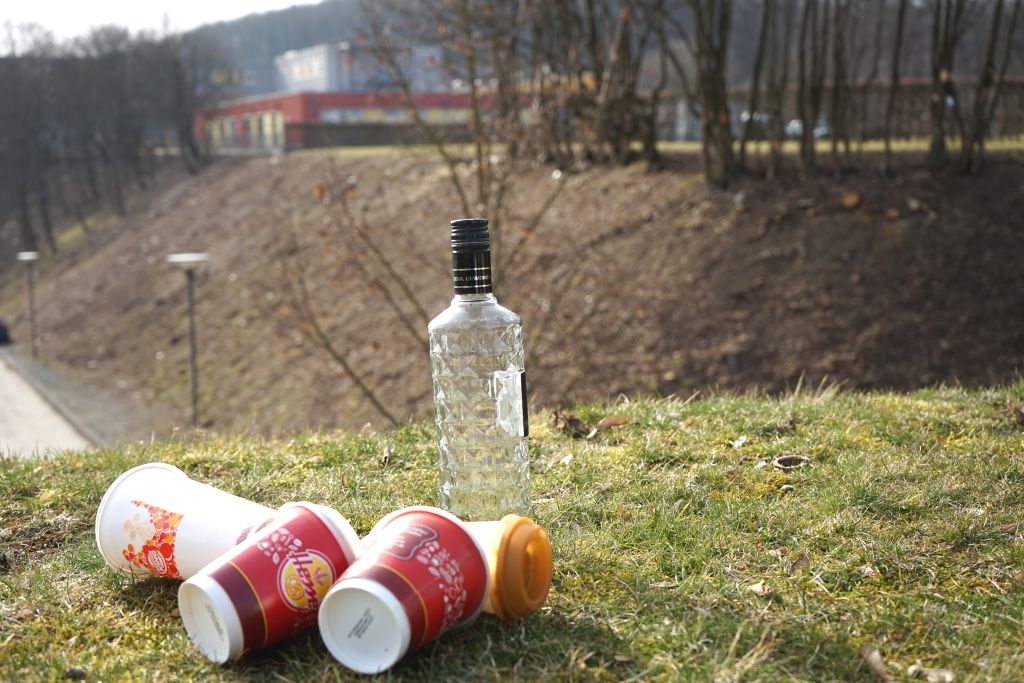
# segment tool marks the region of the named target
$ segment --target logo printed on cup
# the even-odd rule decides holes
[[[418,550],[426,544],[438,538],[437,530],[425,524],[413,523],[404,529],[379,550],[400,560],[409,560],[416,554]]]
[[[282,563],[278,573],[278,587],[285,604],[300,613],[313,612],[317,610],[321,598],[336,577],[334,567],[326,556],[316,551],[299,551]]]

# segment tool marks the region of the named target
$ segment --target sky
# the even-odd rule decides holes
[[[5,0],[0,3],[0,27],[8,21],[16,25],[23,23],[37,23],[50,30],[61,40],[81,35],[94,26],[109,24],[125,26],[134,31],[145,29],[161,31],[165,24],[165,16],[171,31],[187,30],[202,24],[237,18],[248,14],[280,9],[299,4],[314,4],[315,0],[176,0],[172,2],[164,0]]]

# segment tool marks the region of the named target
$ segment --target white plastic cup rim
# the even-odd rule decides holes
[[[245,646],[241,622],[237,610],[220,583],[208,573],[222,564],[222,559],[218,558],[182,584],[178,592],[178,602],[179,612],[187,633],[200,651],[213,662],[222,664],[241,656]],[[314,513],[326,525],[345,554],[348,564],[354,562],[360,551],[359,537],[351,525],[344,517],[328,506],[305,502],[292,502],[281,506],[275,514],[275,518],[282,513],[296,507],[302,507]],[[267,523],[273,523],[273,518]]]
[[[178,592],[178,605],[181,619],[190,638],[205,657],[218,664],[223,664],[242,655],[244,644],[243,631],[238,613],[226,592],[217,580],[201,572],[180,585]]]
[[[410,646],[411,628],[408,616],[403,606],[389,590],[377,582],[356,576],[342,579],[332,586],[322,602],[318,615],[318,625],[322,640],[332,656],[346,667],[361,674],[377,674],[387,670],[404,657]],[[375,606],[373,620],[386,619],[374,631],[378,639],[365,643],[360,639],[354,647],[346,643],[355,627],[362,623],[361,617],[354,628],[350,628],[352,614],[364,615]],[[338,629],[338,618],[344,618],[344,628]]]
[[[117,477],[104,494],[97,510],[95,528],[96,544],[107,565],[114,570],[132,573],[109,555],[109,548],[105,548],[101,534],[104,518],[104,514],[107,510],[109,501],[113,498],[115,493],[124,483],[128,479],[144,469],[159,469],[178,474],[187,478],[187,474],[178,468],[165,463],[155,462],[137,466],[128,470]],[[114,557],[121,558],[118,553]]]

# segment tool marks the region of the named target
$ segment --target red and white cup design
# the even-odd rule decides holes
[[[178,595],[179,611],[188,635],[207,658],[220,664],[237,658],[245,653],[279,643],[314,627],[322,600],[330,587],[355,559],[361,548],[358,536],[344,517],[326,506],[303,502],[284,505],[271,522],[236,547],[215,560],[180,587]]]
[[[149,463],[130,469],[119,476],[106,491],[97,510],[95,532],[97,545],[108,566],[116,570],[142,576],[154,575],[178,579],[188,579],[211,561],[242,541],[251,531],[271,518],[274,513],[272,509],[191,479],[180,469],[164,463]]]
[[[447,630],[470,622],[481,613],[489,588],[489,574],[484,552],[462,521],[453,515],[437,508],[413,507],[399,510],[383,518],[364,541],[365,550],[359,560],[350,567],[324,598],[319,617],[320,633],[328,649],[337,660],[354,671],[370,674],[386,671],[406,654],[428,643]]]

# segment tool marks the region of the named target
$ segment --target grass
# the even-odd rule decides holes
[[[1016,577],[1024,565],[1024,433],[1011,421],[1005,403],[1024,397],[1024,381],[1005,388],[985,390],[937,389],[905,394],[824,391],[779,397],[715,396],[698,401],[642,400],[578,407],[577,415],[591,422],[613,412],[630,422],[587,439],[572,439],[547,424],[551,413],[538,413],[531,431],[535,516],[551,533],[556,555],[555,584],[545,608],[520,623],[502,624],[488,615],[406,659],[386,676],[395,680],[713,680],[718,681],[877,680],[858,658],[862,644],[876,644],[899,681],[913,662],[954,671],[958,680],[1024,681],[1024,587]],[[56,680],[78,667],[92,680],[218,680],[329,681],[357,679],[331,659],[315,633],[223,668],[207,663],[191,645],[174,613],[176,584],[155,579],[134,581],[105,570],[90,534],[100,494],[119,472],[144,461],[170,461],[194,477],[271,506],[302,499],[330,504],[346,514],[362,534],[391,508],[434,501],[436,483],[432,425],[418,423],[387,434],[320,434],[283,442],[214,437],[55,457],[51,462],[0,460],[0,680]],[[793,453],[809,456],[809,465],[784,473],[765,460]],[[762,581],[767,595],[749,590]]]

